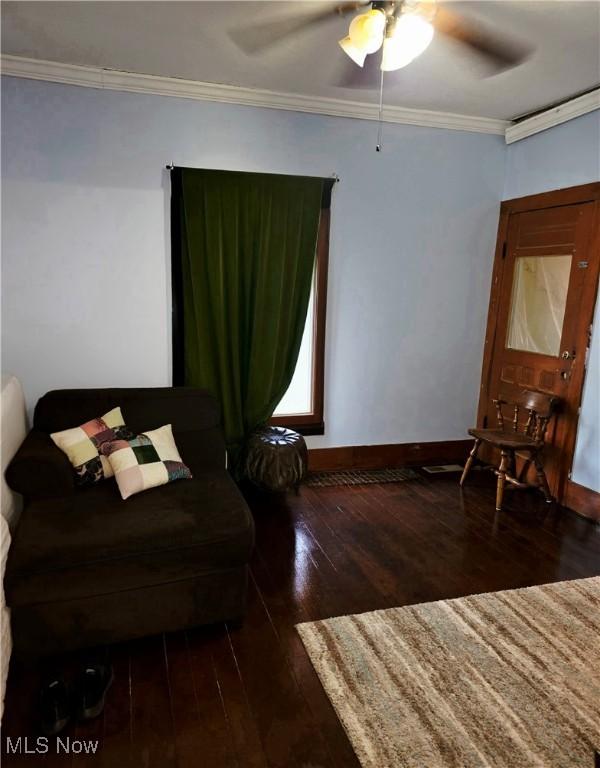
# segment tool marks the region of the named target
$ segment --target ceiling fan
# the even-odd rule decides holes
[[[333,15],[345,15],[361,10],[350,22],[348,33],[338,44],[358,67],[363,68],[366,57],[381,50],[379,69],[383,72],[394,71],[407,65],[424,51],[437,33],[456,40],[485,59],[495,72],[516,66],[527,57],[529,49],[464,17],[433,0],[376,0],[372,2],[348,2],[335,5],[330,4],[315,13],[286,17],[236,28],[229,31],[230,36],[239,47],[247,53],[258,53],[276,43],[325,21]],[[356,69],[354,76],[347,77],[341,85],[350,86],[370,85]],[[373,67],[368,66],[369,73],[375,74]]]

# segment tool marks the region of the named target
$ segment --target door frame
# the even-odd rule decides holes
[[[493,353],[496,341],[499,304],[506,275],[505,260],[509,221],[512,214],[589,202],[595,203],[593,228],[590,247],[600,250],[600,181],[587,184],[570,187],[502,201],[501,206],[492,277],[483,359],[477,422],[479,428],[483,427],[490,394]],[[590,265],[591,271],[585,285],[581,304],[589,310],[581,313],[578,319],[576,335],[578,343],[577,349],[589,348],[600,274],[600,258]],[[574,418],[565,436],[564,449],[559,468],[557,499],[561,503],[569,494],[569,487],[572,483],[570,477],[576,441],[578,418]],[[578,399],[577,413],[579,413],[587,364],[575,367],[569,389]],[[600,328],[595,332],[600,333]]]

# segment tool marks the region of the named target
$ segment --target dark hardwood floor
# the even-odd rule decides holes
[[[112,648],[115,679],[102,717],[85,726],[70,726],[61,738],[100,740],[95,755],[56,755],[53,740],[46,755],[6,755],[6,737],[29,736],[29,748],[34,749],[36,673],[14,664],[10,671],[2,743],[5,767],[24,763],[54,766],[125,768],[132,766],[227,768],[351,768],[359,764],[313,669],[294,627],[295,623],[331,616],[600,574],[600,526],[563,509],[547,506],[539,496],[520,492],[507,494],[506,510],[495,514],[493,481],[487,474],[474,472],[469,486],[461,494],[456,474],[395,484],[311,489],[278,500],[249,495],[256,522],[257,542],[251,566],[247,619],[242,627],[217,626],[144,639]]]

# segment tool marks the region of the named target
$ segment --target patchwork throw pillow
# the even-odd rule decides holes
[[[106,477],[111,477],[113,473],[109,462],[103,454],[103,446],[115,440],[133,438],[133,433],[125,426],[120,407],[116,407],[101,417],[91,420],[80,426],[51,434],[51,439],[68,457],[75,471],[77,485],[86,485],[95,483]]]
[[[190,470],[183,462],[178,452],[172,433],[170,424],[127,440],[117,440],[105,446],[104,453],[108,458],[122,497],[126,499],[133,494],[180,479],[188,479],[192,477]]]

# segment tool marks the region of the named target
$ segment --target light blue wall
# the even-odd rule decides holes
[[[65,386],[158,385],[170,383],[170,337],[168,183],[164,163],[232,169],[341,176],[333,207],[326,363],[326,436],[310,440],[314,446],[460,439],[474,419],[499,200],[600,179],[600,112],[592,113],[504,148],[500,137],[407,126],[385,126],[384,153],[374,153],[376,126],[371,122],[94,90],[3,77],[2,104],[2,367],[22,378],[30,407],[46,389]],[[573,475],[576,482],[600,491],[600,418],[599,411],[600,332],[594,334],[585,389]]]
[[[596,181],[600,180],[600,109],[587,114],[509,145],[507,149],[505,180],[503,199],[509,199]]]
[[[508,146],[504,199],[508,199],[600,180],[600,109],[569,122],[532,136]],[[574,482],[600,492],[600,301],[595,310],[594,328],[583,395],[572,475]]]
[[[375,153],[377,125],[373,122],[90,89],[9,78],[3,78],[2,317],[3,367],[21,377],[30,406],[48,389],[67,386],[158,385],[170,383],[169,217],[169,182],[164,164],[319,175],[340,174],[333,203],[326,359],[326,436],[311,439],[311,445],[331,446],[461,439],[475,419],[493,254],[504,174],[505,148],[502,137],[409,126],[384,126],[384,152]]]

